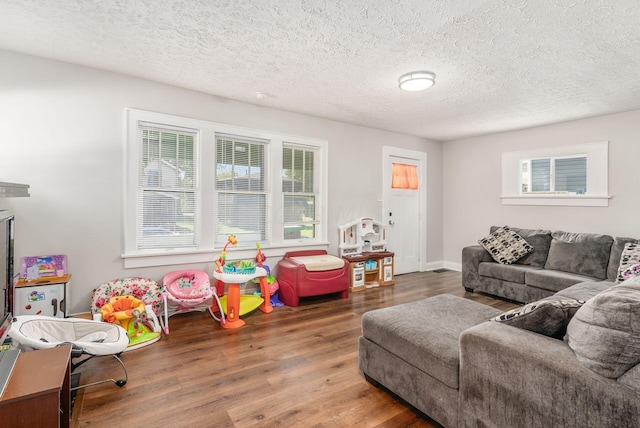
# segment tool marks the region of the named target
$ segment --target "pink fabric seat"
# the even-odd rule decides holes
[[[305,250],[286,253],[284,257],[277,265],[277,276],[280,287],[279,292],[280,301],[289,306],[298,306],[300,297],[315,296],[336,293],[340,293],[340,298],[347,298],[349,289],[349,265],[343,260],[333,256],[328,256],[325,250]],[[331,269],[319,270],[318,262],[323,263],[322,258],[313,258],[308,256],[320,256],[326,255],[324,263]],[[305,262],[309,262],[309,268],[305,267]]]

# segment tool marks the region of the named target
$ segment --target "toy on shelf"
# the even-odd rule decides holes
[[[134,349],[151,344],[160,339],[161,332],[157,331],[153,331],[143,322],[148,320],[144,302],[130,295],[125,296],[116,296],[109,299],[109,301],[100,308],[100,313],[102,320],[112,324],[119,325],[125,329],[129,338],[129,349]],[[154,318],[156,316],[151,312]]]
[[[339,246],[340,252],[340,256],[360,254],[364,252],[381,252],[386,250],[386,227],[381,223],[375,221],[371,218],[367,217],[363,217],[339,226],[340,236],[340,242]]]
[[[22,257],[20,260],[20,279],[31,281],[43,277],[49,277],[56,276],[61,277],[67,274],[67,256],[60,254],[61,255],[38,256]]]
[[[221,312],[226,314],[226,321],[221,327],[231,329],[242,327],[245,323],[240,317],[259,308],[262,312],[269,313],[273,311],[268,294],[267,272],[262,263],[266,259],[261,251],[259,243],[257,243],[257,254],[255,260],[244,260],[233,262],[226,262],[226,250],[228,245],[236,245],[237,241],[235,235],[230,235],[224,247],[220,257],[216,262],[216,269],[213,274],[216,281],[215,287],[217,296],[221,296],[219,306],[212,305],[212,311],[220,308]],[[260,285],[261,295],[241,295],[239,285],[258,278]],[[225,284],[229,285],[226,297],[224,293]]]
[[[209,277],[206,272],[195,270],[181,270],[168,273],[163,279],[164,318],[160,317],[162,325],[166,334],[169,334],[169,319],[172,315],[194,311],[203,311],[208,310],[211,316],[218,321],[224,326],[226,322],[224,314],[221,310],[220,319],[214,314],[216,305],[221,306],[218,297],[212,289],[210,285]]]

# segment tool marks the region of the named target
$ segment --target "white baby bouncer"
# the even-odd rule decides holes
[[[129,339],[126,332],[122,327],[112,324],[91,320],[76,318],[60,318],[37,315],[15,316],[9,335],[17,347],[25,351],[51,348],[65,344],[72,344],[72,371],[94,357],[111,356],[116,359],[124,371],[124,378],[119,380],[111,379],[106,379],[74,387],[73,390],[106,382],[112,382],[121,387],[125,385],[128,379],[126,367],[118,355],[127,349]]]

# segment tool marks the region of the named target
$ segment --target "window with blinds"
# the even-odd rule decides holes
[[[317,188],[317,149],[284,143],[282,151],[282,182],[283,204],[284,240],[314,239],[316,235],[317,216],[316,212]]]
[[[177,264],[207,263],[223,249],[229,235],[236,235],[238,242],[229,258],[235,260],[255,257],[255,245],[259,242],[264,252],[287,250],[287,245],[295,248],[327,246],[327,207],[328,141],[289,135],[142,110],[126,109],[125,186],[124,221],[124,250],[122,256],[126,269]]]
[[[228,236],[232,234],[237,236],[240,245],[249,246],[254,246],[256,242],[264,243],[267,239],[267,177],[265,153],[268,140],[255,140],[232,135],[216,134],[216,159],[215,182],[216,202],[214,216],[214,243],[216,247],[223,247]]]
[[[587,159],[586,155],[581,155],[577,156],[523,160],[521,164],[522,180],[522,194],[532,193],[585,194],[587,190]]]
[[[140,122],[138,129],[140,154],[136,227],[137,231],[137,249],[196,247],[196,208],[197,204],[196,145],[198,134],[195,130],[167,127],[160,125]]]

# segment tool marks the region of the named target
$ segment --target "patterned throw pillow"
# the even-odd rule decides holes
[[[565,300],[544,300],[531,303],[521,307],[506,312],[490,320],[499,322],[519,328],[528,330],[551,337],[562,339],[566,332],[567,327],[572,317],[585,302],[581,300],[569,299]]]
[[[616,279],[616,283],[621,283],[626,279],[624,275],[625,270],[635,265],[640,263],[640,244],[636,243],[627,243],[624,247],[621,258],[618,270],[618,274]]]
[[[478,243],[482,246],[489,252],[493,259],[502,264],[511,264],[534,250],[534,248],[523,238],[507,226],[505,226],[496,230],[488,236],[479,240]]]
[[[640,263],[631,266],[625,269],[621,274],[622,278],[626,281],[628,279],[632,277],[640,277]]]

